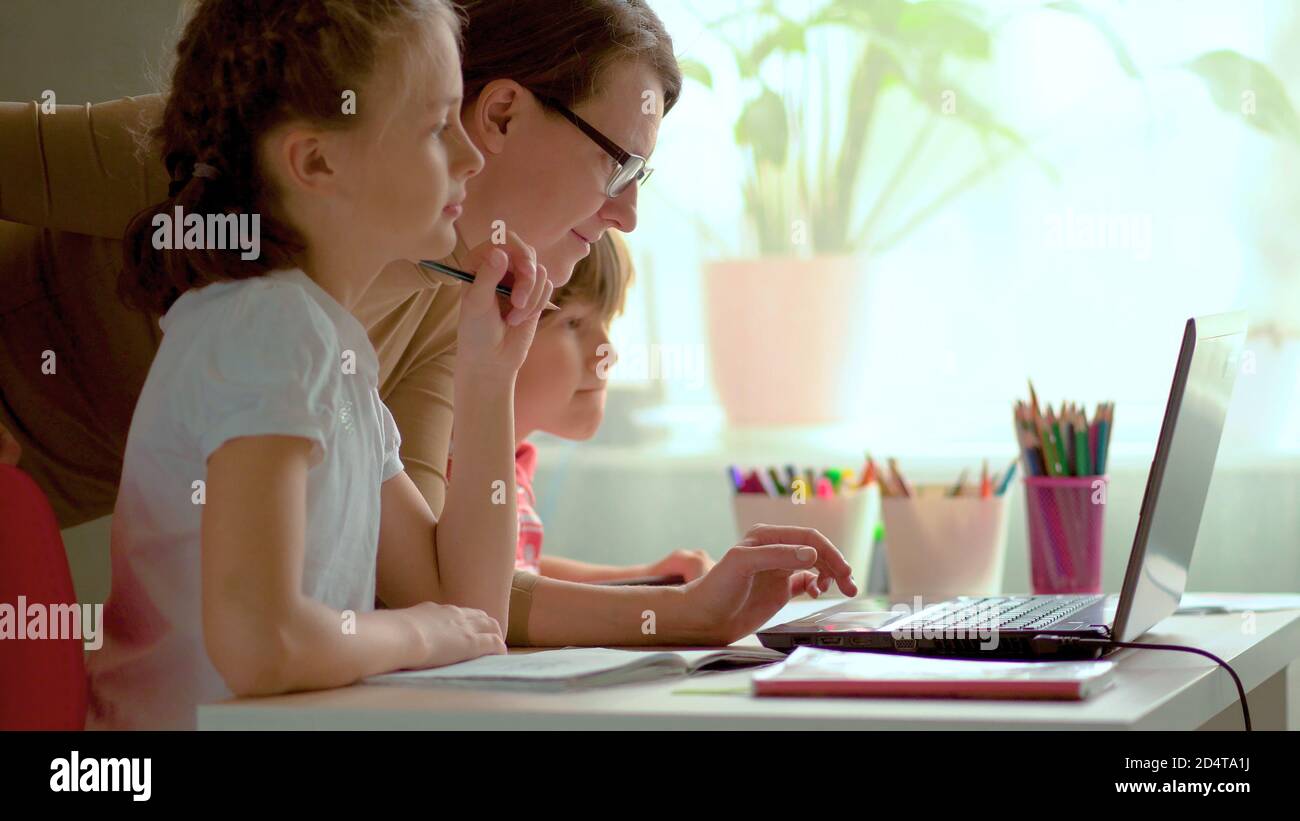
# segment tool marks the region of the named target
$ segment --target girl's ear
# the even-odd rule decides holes
[[[299,190],[321,192],[331,187],[337,180],[336,168],[329,158],[332,149],[328,137],[313,129],[292,127],[276,135],[272,141],[271,157],[273,172],[282,185]]]
[[[522,86],[511,80],[494,80],[488,84],[464,114],[464,127],[474,143],[483,153],[499,154],[504,148],[506,136],[524,98]]]

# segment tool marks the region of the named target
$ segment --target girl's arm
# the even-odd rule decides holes
[[[379,540],[378,596],[389,607],[406,607],[425,600],[481,609],[503,625],[507,623],[510,584],[514,564],[517,518],[515,503],[512,402],[513,382],[497,387],[472,383],[456,386],[455,431],[457,454],[455,482],[449,484],[442,519],[436,519],[417,487],[403,471],[384,484],[381,493],[382,515]]]
[[[543,555],[540,562],[540,576],[565,581],[584,583],[597,583],[651,575],[648,571],[649,565],[636,565],[622,566],[591,563],[568,558]]]
[[[586,583],[597,583],[658,576],[680,576],[685,581],[691,581],[705,574],[715,564],[704,550],[675,550],[657,562],[644,564],[622,566],[591,563],[561,557],[543,556],[540,563],[541,575],[549,578]]]
[[[456,477],[448,486],[442,513],[436,518],[410,477],[400,476],[385,486],[379,548],[378,597],[391,608],[431,600],[482,609],[504,626],[507,620],[518,528],[515,494],[513,402],[515,376],[527,353],[541,310],[553,290],[542,268],[536,266],[531,249],[511,233],[505,246],[484,245],[469,253],[467,269],[476,272],[475,284],[462,288],[454,379],[453,421]],[[514,273],[515,302],[510,306],[500,302],[494,290],[510,268]]]
[[[212,454],[207,463],[206,501],[202,515],[202,611],[205,648],[219,673],[238,697],[349,685],[363,677],[397,669],[438,666],[505,650],[499,626],[482,612],[428,603],[405,609],[350,614],[336,611],[303,595],[302,584],[306,514],[306,487],[312,443],[305,438],[286,436],[253,436],[229,440]]]

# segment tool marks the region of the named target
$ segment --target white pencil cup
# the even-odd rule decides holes
[[[815,528],[838,548],[850,566],[859,587],[865,586],[870,566],[874,535],[879,518],[880,498],[878,485],[873,483],[861,489],[825,498],[810,496],[797,504],[792,496],[772,496],[756,493],[740,493],[733,496],[735,518],[740,537],[754,524],[788,525]]]
[[[896,602],[910,602],[919,595],[926,604],[959,595],[993,595],[1001,591],[1008,530],[1006,497],[949,497],[939,488],[929,494],[922,489],[912,497],[891,496],[882,500],[889,582],[889,598]]]

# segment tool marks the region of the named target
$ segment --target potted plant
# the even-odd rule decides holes
[[[891,247],[1011,157],[1029,152],[1027,142],[963,89],[956,72],[990,59],[992,28],[977,9],[960,3],[833,0],[814,5],[802,20],[787,15],[776,0],[758,0],[708,25],[730,48],[748,96],[735,125],[735,141],[747,157],[743,194],[748,234],[759,255],[716,260],[707,265],[705,288],[713,377],[730,424],[743,426],[829,423],[852,418],[851,391],[865,369],[863,347],[854,344],[868,306],[870,279],[865,275],[866,259]],[[902,195],[928,142],[944,129],[959,129],[976,138],[987,150],[981,161],[955,175],[948,187],[917,206]],[[891,173],[864,197],[864,168],[874,153],[872,133],[885,127],[881,112],[896,97],[909,99],[912,113],[905,126],[915,132],[904,156],[889,158]],[[704,65],[686,61],[686,75],[711,88],[713,76]],[[736,35],[735,23],[761,21],[757,35]],[[778,75],[769,68],[778,60],[799,70]],[[848,56],[845,74],[832,65],[836,54]],[[814,133],[803,128],[811,116],[820,123]],[[797,76],[819,78],[801,86]]]
[[[734,140],[745,156],[744,215],[751,246],[758,253],[714,260],[705,267],[705,296],[713,379],[730,424],[741,426],[830,423],[851,420],[853,388],[866,376],[862,346],[854,344],[870,300],[869,260],[895,246],[1013,158],[1030,158],[1053,178],[1055,170],[1035,156],[1031,145],[965,86],[963,80],[990,62],[997,25],[979,7],[950,0],[830,0],[809,4],[804,18],[790,16],[778,0],[752,0],[734,12],[705,24],[731,51],[747,98],[735,123]],[[982,154],[946,171],[946,186],[914,191],[921,158],[932,143],[955,136],[981,145]],[[1217,95],[1249,73],[1251,78],[1272,78],[1267,68],[1228,50],[1200,56],[1186,66],[1204,78],[1222,107],[1233,110]],[[1037,6],[1047,12],[1074,15],[1102,32],[1123,70],[1137,78],[1137,67],[1103,17],[1071,0]],[[882,156],[872,135],[886,128],[911,134],[901,155]],[[682,61],[685,76],[712,89],[712,71],[697,61]],[[863,170],[871,163],[888,172],[867,177]],[[820,124],[814,131],[804,128],[811,118]],[[883,118],[885,110],[907,116]]]

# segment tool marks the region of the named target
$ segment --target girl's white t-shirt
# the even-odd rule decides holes
[[[88,654],[91,728],[195,728],[197,705],[233,697],[205,652],[201,613],[200,530],[207,458],[225,442],[242,436],[287,435],[311,439],[313,450],[307,485],[303,594],[337,610],[373,610],[381,484],[404,469],[398,455],[400,440],[393,418],[378,395],[378,358],[361,323],[301,270],[281,270],[253,279],[216,283],[184,293],[159,321],[164,335],[131,420],[111,532],[112,589],[104,610],[103,647]]]

